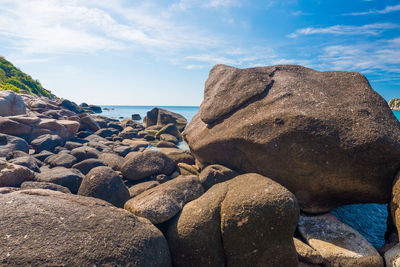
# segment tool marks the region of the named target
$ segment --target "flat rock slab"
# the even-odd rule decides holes
[[[133,215],[121,209],[114,208],[106,202],[101,200],[43,189],[26,190],[0,195],[0,263],[7,266],[144,266],[171,266],[168,245],[162,233],[147,220]]]
[[[298,228],[301,234],[310,246],[322,255],[325,266],[341,266],[345,267],[349,266],[382,267],[384,266],[383,259],[371,244],[360,234],[354,229],[338,220],[336,217],[330,214],[323,214],[325,215],[313,216],[308,216],[304,215],[300,216]]]
[[[124,208],[129,211],[138,216],[145,217],[155,224],[159,224],[169,220],[181,210],[185,204],[197,198],[203,194],[204,190],[197,176],[179,176],[179,177],[152,188],[133,198],[126,202]]]

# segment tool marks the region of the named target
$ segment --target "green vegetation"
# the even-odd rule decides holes
[[[391,99],[389,102],[389,107],[393,109],[400,109],[400,98],[394,98],[395,99]]]
[[[20,93],[22,90],[27,92],[28,94],[32,94],[44,96],[50,98],[55,98],[50,92],[43,88],[38,80],[33,80],[32,77],[26,74],[19,69],[14,66],[13,64],[2,57],[0,57],[0,90],[11,90]]]

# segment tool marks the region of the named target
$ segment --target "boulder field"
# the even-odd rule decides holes
[[[204,99],[199,112],[188,125],[184,116],[159,108],[151,109],[140,124],[138,115],[122,121],[92,114],[101,111],[100,107],[59,99],[52,99],[0,90],[0,266],[238,266],[294,267],[301,266],[398,266],[400,255],[398,232],[400,228],[400,174],[395,174],[400,168],[400,127],[385,101],[373,91],[363,75],[349,72],[321,72],[298,66],[285,65],[247,69],[217,65],[211,71],[205,87]],[[357,231],[327,212],[335,207],[352,203],[390,203],[386,244],[378,251]],[[185,139],[191,150],[182,150],[178,146]]]

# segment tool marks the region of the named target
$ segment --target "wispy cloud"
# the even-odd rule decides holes
[[[382,71],[388,73],[400,73],[399,63],[400,65],[400,51],[397,43],[400,42],[400,38],[388,40],[382,40],[371,42],[360,43],[351,45],[330,45],[323,48],[321,53],[318,57],[318,61],[320,62],[320,66],[326,69],[360,71],[364,73],[368,73],[378,71]]]
[[[400,11],[400,4],[392,6],[387,6],[383,9],[379,10],[372,10],[361,12],[346,13],[342,15],[359,16],[363,15],[378,14],[385,14],[393,12]]]
[[[312,13],[302,12],[304,11],[298,10],[293,12],[292,11],[291,15],[296,16],[308,16],[313,15]]]
[[[241,6],[241,2],[238,0],[206,0],[208,1],[200,0],[180,0],[180,1],[171,5],[171,8],[177,10],[175,9],[185,10],[191,8],[196,8],[200,7],[205,8],[222,8],[237,7]]]
[[[0,0],[0,23],[0,38],[3,37],[12,42],[15,47],[23,53],[31,54],[36,53],[50,54],[55,53],[88,53],[106,50],[122,50],[138,48],[149,50],[157,50],[170,51],[188,48],[195,46],[202,47],[211,47],[221,45],[221,40],[197,28],[177,23],[161,12],[166,10],[158,10],[153,6],[149,5],[125,6],[125,1],[115,1],[112,6],[106,1],[90,1],[38,0],[26,1],[18,0],[12,1]],[[162,13],[158,16],[154,16],[157,12]]]
[[[370,24],[360,26],[344,25],[338,25],[322,28],[309,27],[296,30],[294,33],[287,35],[287,37],[291,38],[295,38],[301,35],[329,34],[340,35],[369,35],[376,36],[389,29],[399,28],[399,25],[391,23],[376,23]]]

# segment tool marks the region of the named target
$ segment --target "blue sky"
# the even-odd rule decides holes
[[[400,1],[386,0],[318,0],[272,0],[258,1],[224,0],[178,0],[172,1],[150,0],[143,1],[103,0],[0,0],[0,54],[31,75],[58,96],[68,98],[79,103],[134,105],[200,105],[203,95],[204,83],[212,66],[221,63],[243,68],[257,66],[281,64],[298,64],[319,70],[336,70],[357,71],[366,75],[374,89],[387,99],[400,96]]]

